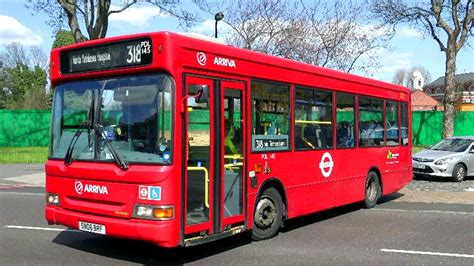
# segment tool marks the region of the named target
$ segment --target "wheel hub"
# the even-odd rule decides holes
[[[277,216],[276,207],[274,203],[270,199],[266,198],[262,198],[258,203],[256,209],[254,217],[255,223],[259,228],[267,228],[271,226],[274,222]]]
[[[459,179],[463,178],[464,174],[464,169],[463,167],[459,167],[457,173],[457,178]]]
[[[374,201],[376,197],[376,185],[374,180],[372,178],[367,185],[366,190],[366,195],[369,200]]]

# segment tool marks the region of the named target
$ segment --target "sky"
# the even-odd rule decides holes
[[[391,81],[396,70],[402,68],[409,68],[415,66],[423,66],[431,73],[432,81],[444,75],[445,67],[445,56],[437,44],[430,36],[426,36],[414,29],[403,25],[397,27],[396,34],[389,44],[390,49],[381,49],[377,50],[382,66],[370,73],[369,77],[389,82]],[[50,51],[54,37],[50,26],[46,23],[49,19],[44,13],[36,13],[25,7],[26,0],[0,0],[0,46],[15,42],[19,42],[26,46],[40,46],[46,53]],[[171,31],[182,32],[186,29],[179,28],[177,20],[164,14],[156,7],[141,4],[131,8],[119,14],[110,17],[107,37],[143,32],[164,31]],[[466,47],[458,54],[457,63],[457,73],[474,72],[474,47]],[[211,14],[202,14],[203,20],[188,31],[212,35],[214,31],[214,20]],[[225,24],[221,22],[219,29],[221,31],[226,29]],[[368,75],[364,73],[356,73],[354,74]],[[112,5],[117,2],[121,1],[113,1]],[[474,40],[470,40],[473,45]]]

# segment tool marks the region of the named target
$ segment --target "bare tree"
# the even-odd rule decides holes
[[[44,70],[46,70],[48,66],[48,57],[40,47],[33,46],[28,48],[19,43],[14,42],[8,45],[4,45],[0,57],[4,64],[4,68],[13,68],[21,64],[25,65],[31,68],[37,66]]]
[[[396,70],[394,76],[392,80],[392,83],[396,84],[410,87],[410,81],[414,72],[416,71],[420,73],[423,78],[424,82],[424,84],[427,84],[431,82],[432,78],[431,73],[425,67],[421,66],[415,66],[408,69],[404,68],[399,68],[401,69]]]
[[[407,69],[402,68],[397,70],[396,70],[393,78],[392,79],[392,83],[399,85],[405,85],[407,80],[408,73]]]
[[[278,46],[278,43],[292,25],[295,15],[296,9],[296,5],[283,0],[236,0],[238,1],[228,2],[226,6],[210,7],[207,5],[203,8],[214,8],[214,10],[222,10],[225,14],[225,21],[230,27],[232,31],[225,34],[226,41],[236,46],[251,50],[269,54],[275,54],[274,48]]]
[[[33,67],[37,66],[45,70],[48,68],[49,61],[48,57],[45,53],[41,48],[36,46],[32,46],[29,51],[29,57],[30,65]]]
[[[3,51],[0,55],[1,58],[3,62],[4,67],[8,68],[12,68],[17,66],[19,64],[24,63],[22,64],[27,64],[28,60],[27,53],[24,47],[24,46],[19,43],[15,42],[12,43],[8,45],[3,45]]]
[[[307,6],[301,1],[304,10],[303,17],[307,22],[308,28],[306,37],[298,39],[307,43],[304,47],[312,46],[314,49],[305,49],[302,58],[309,58],[301,61],[348,72],[351,72],[356,70],[368,73],[370,69],[379,66],[379,60],[375,50],[387,47],[388,40],[393,33],[378,25],[372,25],[367,23],[368,18],[363,5],[348,1],[336,0],[331,2],[321,1],[314,1],[311,5]]]
[[[456,60],[457,54],[464,46],[470,37],[474,36],[474,6],[472,0],[453,0],[449,1],[439,0],[434,0],[423,2],[411,2],[400,0],[386,0],[384,1],[372,0],[371,6],[373,14],[382,20],[386,25],[395,26],[401,23],[406,23],[412,26],[425,31],[438,45],[440,49],[446,55],[445,68],[445,93],[443,102],[444,104],[444,121],[443,136],[448,137],[453,136],[454,130],[454,120],[455,110],[454,108],[456,83],[455,82]]]
[[[157,6],[164,12],[180,19],[189,24],[197,18],[192,13],[183,9],[176,8],[179,1],[145,0],[140,1],[136,0],[128,0],[121,1],[121,5],[116,10],[111,10],[111,0],[48,0],[28,0],[27,7],[37,12],[40,11],[46,13],[50,18],[48,24],[53,27],[53,31],[56,32],[62,29],[66,22],[74,36],[75,42],[81,42],[90,39],[97,39],[105,37],[108,29],[110,15],[122,12],[134,5],[140,3],[148,3]],[[85,25],[85,29],[87,33],[87,38],[80,27],[81,23]]]
[[[363,6],[354,4],[350,1],[336,0],[331,2],[319,1],[306,5],[304,1],[297,2],[286,0],[238,0],[222,8],[226,14],[225,21],[233,30],[227,34],[227,41],[235,46],[320,66],[327,67],[347,72],[360,71],[367,73],[369,69],[378,65],[378,58],[375,52],[378,48],[386,47],[391,33],[385,31],[376,25],[364,26],[366,17]]]

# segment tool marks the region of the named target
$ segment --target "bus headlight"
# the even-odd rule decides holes
[[[174,207],[172,206],[159,206],[145,205],[141,205],[137,204],[139,205],[135,205],[133,217],[142,219],[159,220],[169,220],[174,218]]]
[[[47,193],[46,196],[46,201],[48,205],[53,205],[57,206],[61,205],[59,203],[59,195],[50,193]]]

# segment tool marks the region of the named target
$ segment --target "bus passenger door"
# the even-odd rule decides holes
[[[184,221],[185,224],[184,229],[185,238],[190,238],[210,235],[215,233],[213,221],[215,214],[213,210],[214,201],[213,198],[214,177],[215,169],[214,165],[215,141],[215,125],[213,117],[215,112],[214,103],[215,93],[213,80],[188,76],[186,79],[186,92],[183,104],[187,104],[187,108],[184,108],[185,138],[184,137],[185,156],[184,161],[186,164],[185,184]]]
[[[186,80],[186,98],[182,99],[188,104],[183,112],[185,121],[185,166],[186,172],[185,179],[184,236],[187,241],[224,232],[235,233],[243,230],[245,201],[244,192],[245,183],[244,174],[244,119],[243,93],[244,83],[208,79],[188,76]]]
[[[221,125],[225,125],[221,129],[221,153],[219,162],[220,166],[220,191],[219,195],[220,223],[220,231],[222,232],[232,228],[237,228],[244,225],[244,203],[245,199],[244,194],[245,181],[244,176],[244,157],[244,135],[245,124],[244,121],[245,116],[244,111],[243,97],[244,91],[244,83],[226,81],[222,81],[220,85],[221,104],[220,109]]]

